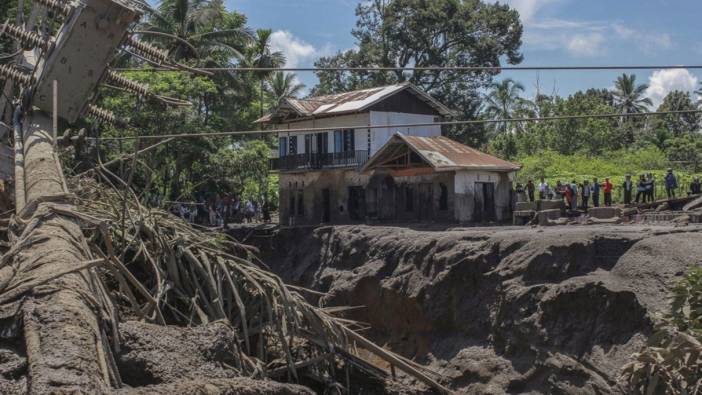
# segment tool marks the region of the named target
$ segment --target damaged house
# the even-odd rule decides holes
[[[406,83],[305,99],[287,99],[273,112],[257,121],[278,130],[279,148],[276,157],[271,159],[272,169],[279,172],[280,191],[280,222],[284,225],[297,225],[327,223],[347,223],[371,221],[398,222],[429,221],[462,223],[500,221],[511,218],[512,182],[519,166],[478,151],[442,136],[440,122],[452,114],[450,110],[414,85]],[[421,124],[421,126],[397,127],[384,126]]]

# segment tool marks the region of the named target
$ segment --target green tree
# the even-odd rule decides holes
[[[291,73],[277,72],[268,78],[266,89],[269,100],[269,106],[272,108],[277,108],[282,102],[284,100],[288,98],[296,98],[301,94],[305,87],[305,85],[298,82],[295,75]]]
[[[254,40],[251,45],[246,48],[245,56],[242,63],[245,67],[264,68],[273,68],[282,67],[286,62],[284,54],[279,51],[273,51],[271,42],[272,30],[268,29],[257,29]],[[259,92],[260,116],[263,116],[265,109],[264,97],[265,95],[265,79],[272,74],[272,71],[257,71],[252,74],[259,80],[260,87]]]
[[[631,75],[623,74],[615,80],[615,87],[612,93],[615,107],[620,114],[637,114],[647,112],[653,104],[651,100],[643,95],[648,88],[648,84],[636,84],[636,75],[632,74]],[[634,142],[636,130],[644,128],[644,120],[640,118],[629,117],[623,116],[620,120],[619,125],[620,131],[626,144],[630,144]]]
[[[357,22],[353,32],[358,48],[329,57],[321,58],[315,65],[319,67],[330,66],[352,67],[357,66],[400,67],[439,67],[500,66],[503,60],[513,65],[522,62],[522,56],[519,51],[523,29],[516,11],[503,4],[471,0],[372,0],[361,3],[356,9]],[[467,117],[475,114],[475,102],[480,100],[479,90],[488,86],[497,70],[470,73],[447,70],[419,70],[411,72],[354,72],[320,71],[316,73],[320,81],[314,93],[332,93],[367,87],[408,81],[420,87],[454,110],[468,109],[461,116]]]
[[[673,138],[667,141],[666,146],[666,154],[671,162],[678,162],[678,166],[683,166],[690,169],[694,172],[698,171],[702,162],[702,136],[698,135],[685,134],[679,137]]]
[[[654,123],[655,129],[667,131],[672,136],[677,137],[683,134],[695,132],[699,129],[700,117],[698,113],[684,113],[682,114],[670,114],[657,117]],[[690,93],[675,90],[669,93],[664,99],[662,103],[657,110],[659,112],[684,111],[693,111],[698,109],[693,101]]]
[[[152,33],[144,34],[145,37],[160,44],[167,49],[172,58],[178,61],[209,58],[221,58],[220,54],[225,53],[225,59],[232,58],[241,58],[243,49],[251,39],[251,33],[245,26],[246,19],[241,15],[236,13],[228,13],[222,0],[162,0],[159,4],[157,13],[153,13],[142,29]]]
[[[524,108],[525,102],[519,95],[525,91],[523,85],[509,78],[497,82],[493,82],[490,86],[490,90],[488,94],[484,96],[485,104],[485,112],[488,118],[494,120],[514,118],[517,113]],[[495,124],[495,130],[502,134],[510,131],[510,122],[499,122]]]
[[[621,114],[634,114],[646,112],[653,103],[649,98],[644,97],[645,92],[649,86],[645,84],[636,84],[636,75],[632,74],[631,75],[623,74],[615,80],[615,87],[613,91],[614,104]]]

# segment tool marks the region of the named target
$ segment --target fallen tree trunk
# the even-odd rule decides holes
[[[0,265],[0,301],[6,305],[17,305],[20,312],[28,366],[27,394],[72,393],[101,394],[109,391],[111,381],[119,382],[117,369],[110,369],[111,351],[106,342],[106,321],[101,316],[109,317],[110,303],[93,269],[77,270],[93,259],[77,219],[65,214],[75,209],[67,192],[62,172],[55,153],[50,128],[50,119],[43,113],[33,113],[23,129],[24,163],[17,163],[24,171],[26,206],[17,212],[12,229],[14,233],[14,247],[4,256]]]

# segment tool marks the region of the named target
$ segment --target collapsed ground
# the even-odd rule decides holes
[[[349,318],[369,324],[367,336],[390,349],[426,365],[443,376],[443,383],[463,393],[567,393],[572,394],[625,393],[618,383],[622,367],[642,348],[669,307],[670,289],[679,282],[691,266],[700,264],[702,253],[702,227],[598,225],[545,228],[473,228],[438,231],[392,227],[344,226],[318,228],[310,231],[280,230],[271,237],[248,236],[259,246],[267,263],[288,282],[324,292],[317,302],[324,306],[359,306],[346,314]]]

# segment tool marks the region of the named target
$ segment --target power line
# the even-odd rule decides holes
[[[299,67],[295,68],[287,67],[278,68],[272,67],[221,67],[197,68],[197,70],[212,72],[312,72],[320,71],[345,72],[376,72],[399,71],[472,71],[476,72],[495,71],[582,71],[589,70],[593,71],[622,70],[649,70],[672,69],[692,69],[697,70],[702,69],[702,65],[618,65],[614,66],[456,66],[434,67]],[[163,72],[184,71],[161,67],[154,68],[115,68],[114,71],[127,72],[131,71],[148,72]]]
[[[436,126],[451,126],[485,124],[531,122],[565,120],[592,119],[621,118],[669,115],[696,114],[702,113],[702,110],[681,110],[677,111],[649,112],[634,114],[602,114],[568,115],[545,117],[513,118],[507,119],[477,120],[465,120],[423,123],[397,124],[390,125],[346,126],[303,128],[275,130],[258,130],[203,133],[182,133],[155,135],[125,136],[91,138],[97,140],[109,141],[120,140],[158,139],[171,138],[214,137],[259,134],[270,134],[307,132],[308,133],[328,131],[334,129],[397,129],[413,127]]]

